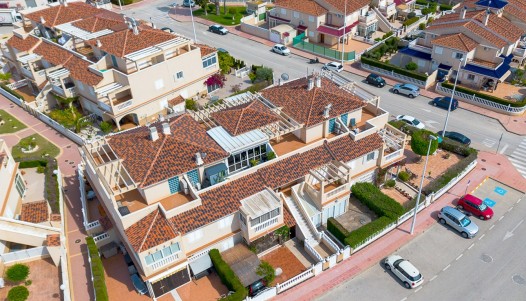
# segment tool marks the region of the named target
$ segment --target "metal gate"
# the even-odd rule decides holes
[[[277,43],[281,43],[281,37],[279,33],[271,30],[270,33],[270,40],[273,42]]]

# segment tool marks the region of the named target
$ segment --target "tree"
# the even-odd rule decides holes
[[[203,9],[205,13],[205,17],[207,15],[209,0],[196,0],[195,3]]]
[[[267,262],[262,260],[256,271],[256,274],[263,277],[263,278],[267,284],[268,285],[274,281],[275,277],[275,271],[273,267]]]
[[[0,83],[4,84],[8,83],[12,76],[11,73],[0,73]]]
[[[263,81],[272,82],[273,78],[273,71],[271,68],[265,67],[261,67],[256,70],[256,80],[259,81]]]
[[[7,269],[6,274],[6,278],[11,281],[15,282],[24,281],[28,277],[29,273],[29,268],[27,265],[23,264],[15,264]]]
[[[224,82],[225,84],[226,79],[224,75],[219,73],[216,73],[208,78],[205,82],[204,84],[207,86],[213,86],[217,85],[222,88],[224,87]]]
[[[216,15],[218,15],[219,17],[220,13],[220,0],[214,0],[215,2],[214,1],[216,11]]]
[[[17,286],[12,288],[11,288],[8,293],[7,300],[12,301],[26,301],[29,295],[29,290],[24,286]]]
[[[413,71],[417,69],[418,67],[419,66],[415,63],[411,61],[412,62],[410,62],[404,67],[408,70]]]
[[[234,59],[230,54],[223,52],[218,52],[219,66],[222,74],[229,74],[231,69],[234,65]]]
[[[428,151],[429,143],[429,136],[436,136],[436,134],[430,131],[424,130],[419,130],[412,133],[411,139],[411,148],[414,153],[420,156],[426,156]],[[435,140],[431,140],[431,147],[429,153],[432,154],[437,150],[438,146],[438,139],[433,139]]]
[[[68,108],[75,119],[76,115],[74,109],[73,111],[73,106],[72,104],[79,98],[77,97],[70,97],[66,98],[56,95],[54,95],[54,96],[58,103],[65,108]]]

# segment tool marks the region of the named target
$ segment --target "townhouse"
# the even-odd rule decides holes
[[[455,78],[460,67],[459,81],[463,84],[474,88],[495,89],[499,82],[504,81],[510,74],[510,64],[513,59],[522,60],[524,50],[518,55],[518,48],[521,36],[526,32],[502,16],[502,9],[479,9],[471,10],[465,7],[458,12],[446,15],[435,21],[423,31],[424,35],[411,42],[407,48],[400,50],[397,60],[400,66],[405,66],[410,60],[418,64],[418,71],[431,73],[438,69],[437,79],[449,76]]]
[[[36,101],[30,104],[37,110],[47,112],[58,104],[55,96],[63,98],[76,98],[86,115],[93,114],[100,120],[111,122],[119,128],[128,122],[134,125],[145,124],[157,119],[160,114],[172,113],[184,110],[184,100],[195,95],[209,93],[218,87],[206,86],[204,82],[219,70],[216,50],[208,46],[195,44],[187,38],[160,30],[143,22],[81,2],[64,2],[34,11],[22,12],[24,20],[13,32],[13,37],[8,40],[2,48],[3,55],[10,67],[23,78],[36,96]]]
[[[0,139],[0,183],[7,183],[7,185],[0,185],[0,217],[14,218],[21,208],[21,203],[26,191],[26,185],[24,180],[18,167],[18,163],[16,163],[11,155],[8,147],[6,143],[3,139]]]
[[[367,37],[376,31],[378,22],[376,12],[369,9],[370,1],[364,0],[352,0],[347,1],[341,0],[281,0],[275,2],[275,8],[268,13],[269,27],[271,28],[279,24],[288,24],[297,29],[298,36],[303,33],[308,37],[311,42],[329,45],[334,45],[339,43],[344,39],[357,35]]]
[[[119,241],[129,253],[153,296],[158,297],[188,282],[190,278],[207,270],[212,265],[207,252],[212,248],[226,250],[240,243],[258,247],[262,240],[273,241],[273,232],[286,225],[299,238],[309,242],[317,239],[308,224],[323,225],[327,218],[341,215],[347,210],[350,187],[355,181],[372,181],[377,167],[387,167],[403,159],[405,135],[387,124],[389,114],[379,107],[379,98],[351,82],[337,84],[329,74],[314,74],[306,77],[272,86],[257,94],[246,93],[228,98],[222,104],[198,111],[190,111],[144,126],[107,136],[101,140],[80,148],[87,183],[94,189],[106,215],[100,220],[88,221],[87,228],[99,246]],[[108,219],[113,226],[106,226]]]

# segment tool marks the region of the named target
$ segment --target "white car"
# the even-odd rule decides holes
[[[414,117],[407,115],[398,115],[396,118],[396,120],[403,121],[409,125],[415,127],[419,129],[424,129],[425,127],[424,123],[420,122],[419,120]]]
[[[398,255],[389,255],[384,261],[384,265],[387,270],[389,270],[401,280],[407,289],[415,288],[422,284],[424,279],[416,267],[408,261],[404,259]]]
[[[335,62],[328,62],[330,63],[326,63],[323,67],[323,69],[330,70],[330,71],[339,72],[343,71],[343,65],[341,63]]]
[[[273,46],[272,51],[274,52],[285,56],[290,55],[291,52],[290,51],[285,45],[279,44],[277,44]]]

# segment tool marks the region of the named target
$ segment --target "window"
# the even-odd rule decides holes
[[[314,22],[315,20],[314,16],[309,16],[308,18],[309,22]]]
[[[295,18],[299,18],[299,13],[297,12],[293,12],[294,19]]]
[[[242,224],[246,225],[246,220],[245,216],[241,213],[240,214],[240,219],[242,223]]]
[[[458,52],[454,53],[455,60],[456,59],[462,59],[463,57],[463,53],[459,53]]]
[[[282,16],[283,15],[286,15],[287,13],[286,9],[284,9],[282,8],[280,12]]]
[[[471,74],[467,74],[469,75],[467,76],[468,80],[474,81],[475,79],[475,75]]]
[[[311,31],[309,31],[309,37],[314,37],[315,35],[315,33]]]
[[[366,158],[366,162],[370,161],[375,159],[375,152],[370,152],[372,153],[367,154]]]
[[[177,72],[176,72],[175,76],[176,80],[179,80],[184,78],[183,71],[179,71]]]
[[[266,156],[266,145],[262,145],[242,152],[237,154],[231,155],[228,159],[229,172],[232,173],[246,168],[253,163],[261,163]]]
[[[155,86],[156,89],[158,90],[163,88],[164,87],[164,83],[163,79],[159,79],[154,82]]]
[[[216,64],[217,60],[215,55],[210,57],[202,59],[203,64],[203,68],[207,68],[208,67]]]
[[[443,53],[443,49],[444,48],[435,46],[435,53],[437,54],[441,54]]]
[[[24,181],[19,174],[17,174],[15,179],[16,189],[20,196],[22,198],[25,192],[25,185]]]
[[[277,208],[260,216],[252,219],[251,218],[250,223],[252,227],[261,223],[267,222],[266,221],[274,218],[280,214],[280,208]]]
[[[420,60],[417,61],[417,65],[420,67],[425,67],[426,63],[426,61],[418,59]]]
[[[180,248],[179,243],[175,243],[173,244],[153,253],[145,257],[145,261],[147,265],[150,265],[162,259],[172,255],[175,254],[180,251]]]

